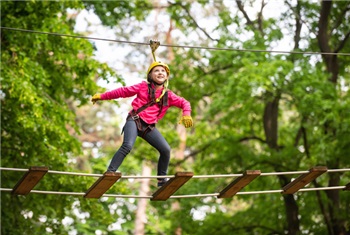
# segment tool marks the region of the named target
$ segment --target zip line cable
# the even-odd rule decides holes
[[[305,51],[307,52],[295,51],[290,51],[268,50],[246,49],[225,48],[211,47],[195,46],[183,45],[163,44],[159,45],[161,46],[177,48],[199,49],[221,51],[228,51],[251,52],[256,52],[254,53],[262,52],[282,54],[298,54],[321,55],[331,55],[346,56],[350,56],[350,53],[328,52],[313,52]],[[144,45],[149,46],[149,42],[147,43],[138,42],[112,39],[93,37],[77,35],[62,34],[60,33],[45,32],[33,30],[24,29],[7,27],[0,26],[1,29],[30,33],[42,34],[49,35],[65,37],[79,38],[84,39],[104,41],[123,43],[130,44],[140,45]]]
[[[65,192],[53,191],[31,190],[30,193],[40,194],[55,195],[78,196],[83,196],[87,194],[84,192]],[[348,186],[327,186],[329,187],[307,188],[302,188],[297,191],[299,192],[319,191],[332,190],[344,190],[348,189]],[[55,174],[68,175],[82,176],[93,177],[100,177],[104,174],[94,174],[74,172],[56,171],[52,170],[48,170],[47,173]],[[181,198],[187,198],[210,197],[216,197],[220,195],[220,193],[213,193],[205,194],[199,193],[201,194],[185,195],[173,195],[169,197],[170,199]],[[251,195],[260,194],[279,193],[283,193],[284,191],[282,188],[277,190],[251,191],[241,192],[237,192],[236,195]],[[220,178],[239,177],[244,175],[242,174],[219,174],[217,175],[199,175],[191,177],[196,179],[207,178]],[[113,194],[103,194],[102,197],[127,198],[152,199],[155,197],[153,196],[127,195]],[[305,174],[310,172],[308,171],[290,171],[288,172],[275,172],[261,173],[260,176],[270,176],[299,174]],[[173,175],[167,175],[165,176],[121,176],[120,179],[140,179],[161,178],[173,178]],[[28,172],[30,169],[0,167],[0,171],[7,171]],[[350,168],[345,168],[343,169],[326,169],[328,173],[350,172]],[[7,192],[11,192],[14,190],[10,188],[0,188],[0,191]]]

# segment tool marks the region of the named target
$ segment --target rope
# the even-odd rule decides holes
[[[31,190],[30,193],[42,194],[51,195],[56,195],[77,196],[83,196],[86,194],[83,192],[65,192],[51,191]],[[210,197],[214,197],[219,196],[219,193],[210,193],[208,194],[203,194],[181,195],[175,195],[168,197],[172,199],[181,198],[189,198]],[[341,190],[346,188],[346,186],[333,186],[331,187],[308,188],[305,188],[301,189],[297,192],[323,191],[326,190]],[[102,197],[126,198],[151,199],[154,197],[152,196],[129,195],[111,194],[103,194]],[[267,190],[263,191],[253,191],[241,192],[237,192],[236,195],[251,195],[262,194],[281,193],[284,191],[282,190]],[[10,188],[0,188],[0,191],[6,192],[10,192],[13,190]]]
[[[31,190],[30,193],[60,195],[79,196],[83,196],[87,193],[81,192],[65,192],[51,191]],[[93,174],[72,172],[56,171],[49,169],[47,173],[55,174],[80,176],[99,177],[103,176],[103,174]],[[327,190],[338,190],[345,189],[347,186],[329,186],[331,187],[308,188],[303,188],[298,190],[298,192],[318,191]],[[184,198],[215,197],[219,195],[219,193],[211,193],[207,194],[181,195],[174,195],[169,197],[173,199],[178,198]],[[127,198],[151,199],[154,197],[152,196],[126,195],[112,194],[103,194],[102,197]],[[244,174],[222,174],[220,175],[199,175],[191,177],[196,179],[207,178],[217,178],[238,177]],[[284,191],[280,189],[278,190],[252,191],[242,192],[237,192],[236,195],[251,195],[260,194],[277,193],[281,193]],[[305,174],[310,172],[308,171],[290,171],[288,172],[279,172],[261,173],[261,176],[288,175],[289,174]],[[176,176],[170,175],[164,176],[123,176],[120,178],[127,179],[138,179],[161,178],[172,178]],[[0,167],[0,171],[15,171],[28,172],[30,169]],[[345,172],[350,171],[350,168],[346,168],[342,169],[330,169],[325,172],[331,173],[340,172]],[[0,191],[9,192],[14,190],[10,188],[0,188]]]
[[[81,176],[94,177],[100,177],[104,175],[102,174],[80,173],[76,172],[70,172],[60,171],[48,170],[47,174],[48,173],[54,174],[69,175]],[[244,175],[242,174],[217,174],[215,175],[195,175],[191,178],[197,179],[208,178],[226,178],[239,177]],[[260,176],[272,176],[283,175],[304,174],[309,173],[309,171],[290,171],[288,172],[279,172],[261,173]],[[129,175],[131,176],[121,176],[121,179],[142,179],[163,178],[172,178],[176,177],[174,175],[154,176],[135,176]],[[5,171],[18,171],[25,172],[29,171],[29,169],[17,168],[12,168],[0,167],[0,171],[4,170]],[[341,169],[329,169],[325,172],[331,173],[342,172],[346,172],[350,171],[350,168],[345,168]]]
[[[238,177],[243,176],[243,174],[221,174],[216,175],[196,175],[191,178],[193,178],[197,179],[206,178],[223,178]]]
[[[331,55],[346,56],[350,56],[350,53],[328,52],[311,52],[305,51],[307,52],[295,51],[288,51],[268,50],[264,50],[244,49],[224,48],[210,47],[196,46],[182,45],[178,45],[162,44],[162,46],[168,47],[179,48],[198,49],[222,51],[229,51],[248,52],[252,52],[256,53],[261,52],[273,53],[282,54],[298,54],[321,55]],[[41,34],[57,36],[66,37],[79,38],[92,40],[96,40],[114,42],[130,44],[141,45],[145,45],[149,46],[149,43],[145,43],[129,41],[121,40],[109,39],[93,37],[84,36],[76,35],[62,34],[58,33],[46,32],[25,29],[6,27],[1,26],[0,28],[2,29],[23,32]]]

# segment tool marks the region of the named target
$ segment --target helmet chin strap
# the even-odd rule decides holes
[[[153,80],[152,79],[152,83],[153,83],[159,86],[163,85],[166,81],[165,81],[162,83],[158,83]]]
[[[161,84],[159,84],[155,82],[152,80],[153,83],[159,85],[159,86],[162,85],[164,86],[164,90],[163,88],[161,95],[156,99],[156,102],[160,102],[160,101],[166,92],[167,92],[168,88],[168,78],[166,81]]]

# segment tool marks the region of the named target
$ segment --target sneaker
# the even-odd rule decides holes
[[[164,178],[158,181],[158,187],[162,187],[165,183],[166,185],[166,182],[169,180],[165,178]]]
[[[113,176],[117,173],[114,171],[108,170],[103,174],[106,175],[110,176],[111,174]]]

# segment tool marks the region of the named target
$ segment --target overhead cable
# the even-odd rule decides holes
[[[183,45],[165,44],[161,44],[160,46],[177,48],[181,48],[196,49],[204,50],[227,51],[250,52],[259,53],[264,53],[291,54],[298,54],[321,55],[329,55],[346,56],[350,56],[350,53],[328,52],[321,52],[299,51],[291,51],[269,50],[247,49],[225,48],[212,47],[196,46]],[[94,37],[78,35],[60,34],[62,33],[45,32],[33,30],[23,29],[17,28],[5,27],[1,26],[0,28],[7,30],[24,32],[29,33],[43,34],[55,36],[66,37],[79,38],[91,40],[107,41],[112,42],[123,43],[127,44],[144,45],[149,46],[149,42],[145,43],[132,41],[122,40],[110,39]]]

